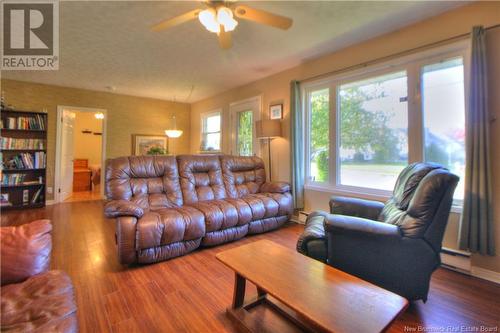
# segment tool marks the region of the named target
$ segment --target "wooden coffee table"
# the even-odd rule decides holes
[[[294,326],[295,331],[346,332],[381,332],[408,306],[408,301],[400,296],[287,248],[267,240],[261,240],[216,254],[217,259],[235,271],[235,283],[232,307],[227,310],[228,315],[244,332],[266,332],[260,319],[250,309],[260,305],[266,305],[281,316],[287,318],[287,322]],[[257,286],[258,294],[256,299],[244,305],[246,279]]]

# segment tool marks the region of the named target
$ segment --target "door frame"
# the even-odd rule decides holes
[[[101,163],[101,184],[100,193],[103,198],[104,196],[104,174],[103,170],[105,165],[106,157],[106,145],[107,123],[107,110],[105,109],[81,107],[77,107],[62,105],[57,105],[56,132],[56,147],[55,164],[54,185],[53,189],[54,199],[54,203],[59,203],[60,201],[61,174],[62,134],[62,120],[63,110],[68,109],[83,112],[90,112],[95,113],[100,112],[104,114],[104,118],[102,121],[102,129],[101,152],[102,156]]]
[[[238,101],[233,102],[229,104],[230,133],[230,138],[231,146],[229,147],[232,155],[236,153],[235,149],[236,139],[235,123],[236,119],[234,117],[235,113],[240,111],[233,110],[238,107],[243,107],[248,104],[253,104],[258,105],[258,109],[256,113],[254,113],[253,124],[252,123],[253,128],[252,130],[254,155],[260,156],[261,150],[260,143],[256,136],[256,121],[261,120],[261,115],[263,108],[263,98],[261,94],[256,96],[252,97]]]

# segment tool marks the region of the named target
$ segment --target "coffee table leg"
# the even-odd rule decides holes
[[[244,302],[245,292],[246,283],[246,279],[242,276],[237,273],[235,273],[235,281],[232,307],[233,309],[238,308],[242,306]]]

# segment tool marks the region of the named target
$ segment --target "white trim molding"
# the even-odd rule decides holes
[[[471,266],[471,275],[475,277],[490,281],[491,282],[498,284],[500,284],[500,272],[498,272],[490,270],[475,266]]]

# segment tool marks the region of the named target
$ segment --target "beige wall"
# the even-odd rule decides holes
[[[470,32],[472,26],[480,24],[486,27],[500,24],[500,2],[477,2],[437,16],[383,36],[366,41],[311,61],[277,74],[225,92],[191,105],[191,127],[192,131],[191,144],[191,153],[198,150],[200,138],[200,113],[219,108],[223,109],[224,129],[228,128],[229,120],[228,110],[230,103],[258,95],[262,95],[264,107],[263,118],[268,116],[269,105],[280,101],[284,101],[283,138],[273,140],[273,180],[290,181],[289,106],[289,84],[291,80],[303,80],[309,77],[326,73],[415,48],[462,34]],[[500,84],[500,28],[487,32],[489,53],[490,73],[490,94],[491,110],[500,118],[500,94],[496,93]],[[500,120],[492,124],[492,158],[494,174],[493,190],[496,197],[500,197]],[[307,190],[306,195],[306,210],[327,209],[327,204],[330,193]],[[500,272],[500,257],[490,257],[473,255],[473,266]],[[453,214],[445,238],[445,246],[456,247],[459,214]],[[496,205],[494,209],[496,225],[495,232],[497,245],[500,249],[500,205]],[[227,130],[223,134],[223,150],[229,153],[230,134]],[[262,149],[263,158],[267,159],[267,149]]]
[[[94,135],[94,133],[102,133],[102,127],[103,121],[94,117],[95,112],[89,112],[75,111],[76,117],[74,127],[74,159],[87,159],[89,166],[91,165],[100,166],[102,159],[102,135]],[[90,131],[93,133],[83,133],[83,131]]]
[[[48,109],[48,123],[47,180],[48,186],[53,187],[54,181],[57,107],[62,105],[67,106],[106,109],[107,113],[107,127],[106,158],[112,158],[131,154],[132,134],[147,134],[164,135],[164,130],[171,125],[172,115],[176,115],[177,125],[185,133],[178,139],[170,140],[170,152],[174,154],[188,153],[190,148],[190,105],[188,104],[102,92],[9,80],[2,79],[0,90],[4,92],[7,103],[17,108],[27,110],[39,110]],[[53,194],[47,194],[47,199],[53,199]]]

